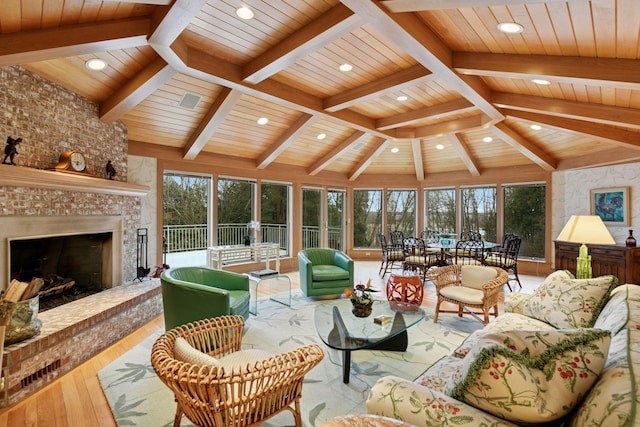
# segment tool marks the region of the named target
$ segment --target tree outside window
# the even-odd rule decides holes
[[[387,190],[386,208],[387,216],[386,215],[387,233],[397,230],[402,231],[404,236],[416,236],[415,230],[416,226],[416,190]]]
[[[319,189],[305,188],[302,193],[303,207],[303,224],[302,249],[320,247],[321,236],[320,232],[321,212],[321,199],[322,191]]]
[[[504,186],[504,233],[516,233],[522,239],[519,256],[544,259],[545,255],[546,203],[546,186],[542,184],[531,184],[529,185],[520,185]]]
[[[249,229],[248,224],[255,218],[254,214],[256,185],[254,182],[235,179],[220,178],[218,181],[218,245],[226,245],[243,244],[246,237],[253,239],[252,230]]]
[[[382,231],[382,190],[354,190],[354,215],[353,227],[354,237],[354,248],[371,248],[379,246],[378,236]]]
[[[497,230],[497,207],[496,203],[497,193],[496,187],[475,187],[461,189],[461,194],[462,226],[461,231],[471,230],[472,231],[479,231],[485,241],[496,242]]]
[[[452,188],[450,189],[429,189],[425,190],[426,231],[435,231],[442,234],[450,234],[455,235],[456,231],[456,190]]]
[[[262,232],[261,241],[264,242],[278,243],[281,251],[281,256],[283,250],[285,255],[289,255],[289,210],[288,205],[290,190],[290,186],[285,184],[263,182],[261,185],[261,212],[260,227]]]

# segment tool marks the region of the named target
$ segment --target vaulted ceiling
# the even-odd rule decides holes
[[[0,66],[20,65],[99,104],[100,117],[106,122],[121,120],[127,125],[130,144],[144,143],[172,147],[188,161],[206,153],[233,158],[250,159],[259,170],[282,164],[298,166],[311,176],[333,171],[352,181],[365,174],[409,174],[422,181],[430,174],[455,171],[477,177],[490,168],[534,166],[546,171],[640,159],[640,8],[635,0],[390,0],[382,1],[360,0],[122,0],[4,0],[0,17]],[[518,22],[524,31],[507,35],[496,28],[500,22]],[[109,63],[104,71],[89,71],[84,63],[96,57]],[[255,16],[248,21],[237,17],[236,9],[247,5]],[[547,79],[548,85],[534,84],[533,79]],[[352,65],[351,71],[340,71],[341,64]],[[258,118],[268,118],[268,124],[257,124]],[[197,102],[193,108],[184,107],[189,100]]]

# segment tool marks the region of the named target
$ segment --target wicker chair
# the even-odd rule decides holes
[[[456,264],[435,269],[432,276],[436,288],[437,298],[433,323],[437,323],[439,312],[455,312],[440,309],[442,301],[458,305],[457,315],[462,317],[464,310],[485,325],[489,323],[489,315],[492,307],[494,316],[498,317],[498,302],[501,289],[509,281],[508,273],[502,268],[471,265],[464,265]],[[476,311],[470,309],[480,309],[483,315],[483,319],[478,318]]]
[[[174,393],[177,404],[174,427],[179,426],[183,414],[197,426],[218,427],[239,427],[259,425],[269,418],[285,410],[292,411],[296,426],[302,426],[300,404],[304,376],[323,359],[324,353],[317,344],[306,345],[291,351],[271,356],[263,360],[240,364],[236,362],[231,369],[223,362],[235,353],[242,354],[240,349],[244,325],[243,316],[230,315],[202,320],[175,328],[161,335],[154,343],[151,353],[152,366],[159,377]],[[219,359],[223,367],[210,364],[194,364],[174,359],[174,351],[177,337],[182,337],[205,358],[211,356]]]

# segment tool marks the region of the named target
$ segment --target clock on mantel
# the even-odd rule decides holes
[[[51,170],[63,172],[76,173],[78,174],[89,175],[86,171],[86,159],[84,155],[80,152],[76,151],[66,151],[60,154],[58,164],[53,168]]]

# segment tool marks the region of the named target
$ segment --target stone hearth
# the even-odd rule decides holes
[[[4,388],[0,393],[0,408],[8,407],[31,394],[148,322],[162,312],[162,298],[159,278],[138,282],[133,282],[112,288],[39,314],[38,318],[42,321],[42,328],[39,334],[27,340],[5,347],[2,363],[2,376],[4,380]]]

